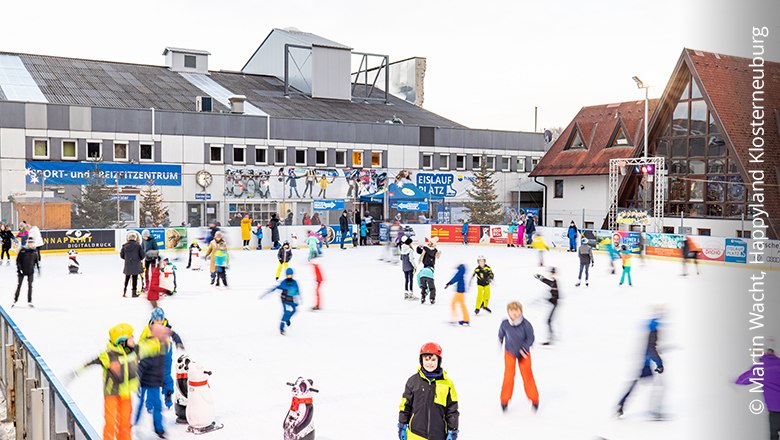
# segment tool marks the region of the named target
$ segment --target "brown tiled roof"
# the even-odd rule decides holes
[[[776,238],[780,232],[780,188],[778,188],[778,174],[780,170],[780,95],[780,63],[765,61],[764,66],[763,102],[756,102],[764,105],[764,163],[751,163],[750,150],[753,139],[752,130],[753,113],[754,72],[750,65],[752,60],[745,58],[685,49],[683,56],[693,75],[699,78],[705,98],[721,123],[723,129],[741,162],[744,182],[751,182],[745,170],[764,170],[765,178],[765,198],[764,208],[769,214],[771,226],[770,235]]]
[[[609,174],[609,160],[613,158],[632,157],[636,148],[643,144],[644,114],[644,100],[583,107],[551,147],[530,175],[535,176],[600,175]],[[630,146],[622,147],[610,147],[611,140],[619,124],[623,125]],[[564,150],[575,128],[579,130],[587,148]],[[659,100],[649,100],[649,113],[651,116]]]

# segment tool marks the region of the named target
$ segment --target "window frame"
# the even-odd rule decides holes
[[[481,168],[482,164],[482,156],[481,154],[479,155],[472,155],[471,158],[471,169],[474,170],[478,170]],[[474,163],[477,162],[476,164]]]
[[[112,147],[113,161],[117,162],[129,162],[129,142],[125,141],[123,142],[118,142],[114,141]],[[116,153],[116,149],[117,145],[124,145],[125,149],[125,157],[123,158],[117,158]],[[140,155],[140,150],[139,153]]]
[[[466,170],[466,166],[467,156],[466,154],[456,154],[456,165],[455,163],[456,168],[454,168],[458,171],[461,171]],[[458,165],[458,160],[462,159],[463,163],[462,167]]]
[[[197,69],[197,56],[195,55],[184,54],[183,57],[183,67],[189,69]],[[188,66],[187,60],[192,59],[194,65],[192,66]]]
[[[533,171],[541,160],[541,157],[532,157],[531,160],[531,167],[529,171]]]
[[[64,161],[78,161],[78,141],[73,139],[61,139],[61,159]],[[66,156],[64,151],[65,143],[74,143],[74,155],[70,157]]]
[[[327,166],[328,157],[327,156],[327,149],[316,149],[315,152],[315,166],[319,166],[323,167]],[[319,161],[318,156],[322,152],[324,159],[322,162]]]
[[[86,143],[86,159],[89,160],[95,160],[97,161],[102,159],[103,157],[103,145],[102,141],[87,140]],[[91,157],[89,153],[90,145],[91,144],[97,144],[98,148],[98,156],[96,157]]]
[[[516,156],[516,158],[517,172],[522,173],[523,173],[527,172],[526,168],[527,168],[526,164],[527,156]]]
[[[213,143],[215,144],[209,144],[209,164],[223,164],[225,161],[225,153],[223,144],[219,144]],[[220,159],[218,160],[213,159],[212,153],[214,149],[218,149],[220,152]]]
[[[276,166],[286,166],[287,164],[287,149],[284,147],[274,147],[273,152],[274,150],[274,160],[273,164]],[[278,160],[278,154],[280,151],[283,155],[283,160]]]
[[[512,160],[511,156],[501,156],[501,171],[504,172],[511,172],[511,164]],[[503,165],[504,160],[506,160],[506,167],[504,167],[504,163]]]
[[[554,180],[553,188],[554,198],[559,199],[564,198],[564,179],[554,179]],[[560,194],[558,190],[559,188],[559,183],[560,185]]]
[[[247,151],[246,145],[235,145],[234,143],[233,148],[233,163],[236,164],[246,164],[246,149]],[[236,159],[236,151],[239,150],[243,150],[243,159],[239,161],[239,160]],[[223,159],[224,157],[224,151],[223,153]]]
[[[32,151],[31,151],[33,159],[49,159],[50,157],[50,148],[49,141],[48,139],[38,138],[34,138],[32,141]],[[43,155],[36,155],[35,152],[36,142],[44,142],[44,143],[46,147],[46,152],[45,156]]]
[[[306,166],[307,164],[307,149],[305,148],[296,148],[295,151],[295,166]],[[298,157],[299,153],[303,153],[303,160],[301,163],[298,159]]]
[[[445,171],[449,171],[451,169],[450,164],[451,166],[451,158],[450,154],[441,154],[440,157],[440,161],[439,170]],[[446,165],[442,164],[442,160],[446,160]]]
[[[492,156],[488,155],[489,156],[485,156],[485,158],[487,162],[487,169],[494,172],[497,171],[496,162],[496,156]],[[492,162],[492,167],[491,164],[491,160]]]
[[[258,165],[268,165],[268,148],[265,146],[256,146],[255,149],[255,164]],[[261,151],[265,152],[264,153],[264,158],[262,161],[258,161],[258,152],[260,152]]]
[[[352,150],[351,159],[350,158],[352,168],[363,168],[364,152],[363,150]],[[359,164],[355,162],[356,155],[359,155],[360,161],[359,159]]]
[[[421,163],[420,165],[421,169],[426,170],[433,170],[433,153],[422,153]],[[429,165],[425,166],[425,161],[426,157],[429,161]]]
[[[381,168],[384,166],[383,161],[383,157],[381,149],[380,151],[371,151],[371,168]],[[374,158],[377,154],[379,158],[378,165],[374,165]]]
[[[340,149],[335,151],[335,166],[338,167],[346,167],[347,159],[347,150]],[[339,155],[342,154],[343,156],[343,160],[339,162]]]
[[[154,157],[154,143],[148,142],[140,142],[139,145],[139,149],[138,153],[139,157],[139,162],[154,162],[155,158]],[[151,158],[150,159],[146,159],[142,158],[142,150],[144,146],[149,146],[150,148],[151,154]],[[224,152],[223,154],[223,159],[224,157]]]

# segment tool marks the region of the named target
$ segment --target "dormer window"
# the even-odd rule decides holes
[[[613,135],[612,140],[609,145],[609,147],[626,147],[631,146],[631,142],[627,138],[624,128],[621,123],[620,125],[619,123],[616,133]]]
[[[184,55],[184,67],[189,68],[195,69],[197,65],[196,62],[196,56],[192,55]]]
[[[170,70],[178,72],[199,73],[208,74],[208,62],[209,52],[201,50],[175,48],[171,47],[166,47],[163,53],[166,59],[166,65]]]
[[[575,126],[571,135],[568,141],[564,150],[568,150],[585,149],[587,148],[584,142],[581,134],[579,128]]]

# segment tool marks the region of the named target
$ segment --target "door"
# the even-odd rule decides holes
[[[187,215],[188,223],[193,227],[198,227],[203,226],[203,203],[187,203]]]

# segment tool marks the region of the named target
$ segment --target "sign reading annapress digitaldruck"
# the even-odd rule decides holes
[[[36,171],[42,172],[47,184],[58,185],[88,185],[90,176],[98,169],[101,177],[105,178],[108,184],[115,184],[118,177],[118,185],[147,185],[151,183],[160,186],[181,186],[181,165],[145,164],[131,164],[80,162],[64,162],[28,161],[25,166],[28,171],[26,179],[28,184],[41,184],[41,177],[37,175]]]

